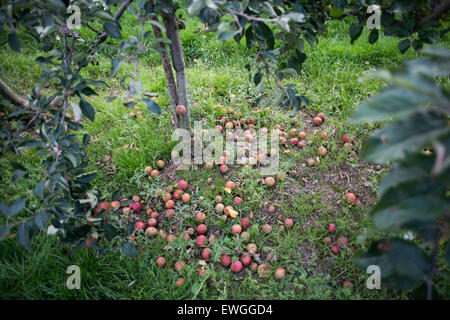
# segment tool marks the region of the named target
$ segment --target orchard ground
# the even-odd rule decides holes
[[[370,290],[366,287],[367,274],[353,263],[354,253],[375,239],[358,240],[370,223],[369,211],[376,199],[377,184],[387,171],[387,167],[361,162],[360,152],[365,140],[376,129],[372,126],[356,127],[347,124],[352,112],[360,102],[377,93],[382,87],[381,82],[369,78],[370,71],[395,66],[416,56],[412,49],[402,56],[397,50],[397,40],[382,36],[374,46],[367,43],[368,31],[351,46],[348,31],[351,20],[329,22],[328,38],[322,38],[315,49],[306,48],[308,57],[299,76],[293,80],[297,90],[309,98],[310,105],[301,109],[292,120],[288,111],[274,108],[261,110],[250,102],[254,100],[246,71],[246,47],[230,41],[224,44],[214,41],[214,34],[201,33],[202,24],[195,19],[186,18],[186,29],[180,32],[187,65],[188,93],[191,102],[192,120],[203,121],[211,128],[222,115],[232,120],[253,119],[258,127],[274,128],[277,123],[286,132],[293,128],[306,133],[307,146],[300,148],[291,146],[280,148],[280,170],[287,175],[270,188],[264,184],[258,170],[232,165],[226,175],[220,174],[218,166],[208,169],[202,166],[189,171],[177,171],[170,163],[171,148],[176,144],[171,141],[170,102],[158,53],[150,52],[139,65],[138,79],[142,81],[146,92],[158,93],[157,102],[164,107],[161,115],[150,114],[143,106],[140,110],[129,110],[117,100],[108,103],[107,97],[121,92],[118,77],[110,77],[109,51],[100,52],[98,65],[91,65],[84,70],[86,77],[106,81],[111,88],[98,90],[99,96],[92,98],[91,103],[97,109],[95,122],[84,121],[85,129],[79,134],[89,133],[92,138],[89,146],[90,170],[98,174],[93,186],[109,200],[114,191],[121,190],[123,196],[139,195],[144,200],[144,208],[151,207],[162,214],[165,210],[164,203],[156,194],[157,189],[173,186],[182,178],[189,183],[188,191],[192,198],[189,204],[176,205],[176,217],[172,220],[162,219],[158,227],[169,233],[197,226],[194,216],[199,209],[207,215],[208,233],[217,233],[217,240],[211,245],[212,257],[206,264],[206,275],[199,277],[200,248],[188,244],[181,236],[170,244],[158,237],[150,239],[142,234],[135,237],[139,257],[132,259],[118,252],[110,252],[97,259],[95,250],[77,249],[70,255],[54,237],[41,234],[34,239],[29,253],[22,249],[13,237],[0,243],[0,297],[26,299],[405,299],[410,297],[408,292],[394,292],[386,289]],[[250,240],[258,246],[261,260],[274,268],[283,267],[288,271],[284,280],[262,279],[247,267],[237,274],[219,264],[222,251],[228,250],[234,261],[247,245],[231,234],[230,227],[242,218],[251,217]],[[24,94],[39,80],[40,68],[33,60],[41,54],[31,39],[23,39],[23,55],[4,50],[0,54],[0,71],[15,90]],[[43,174],[37,153],[29,152],[18,160],[11,154],[2,154],[1,165],[8,168],[7,159],[16,161],[33,170],[29,177],[12,184],[6,176],[0,179],[0,201],[9,203],[25,196],[31,199],[28,208],[36,207],[38,203],[31,190]],[[223,205],[233,205],[241,215],[232,221],[224,222],[214,209],[217,195],[223,196]],[[75,264],[81,269],[81,290],[69,290],[66,286],[66,268]],[[149,178],[144,169],[148,165],[154,167],[160,158],[167,164],[157,179]],[[131,15],[125,14],[121,20],[123,37],[133,34],[135,22]],[[182,273],[185,283],[177,289],[175,282],[180,276],[173,268],[174,263],[183,259],[187,264]],[[350,244],[335,255],[330,249],[340,236],[348,238]],[[306,159],[318,157],[317,149],[322,145],[329,152],[310,168]],[[343,197],[348,192],[354,193],[363,205],[350,207]],[[450,293],[449,282],[438,277],[437,288],[441,293]],[[223,189],[228,180],[242,183],[229,194]],[[315,127],[311,121],[320,112],[326,114],[322,126]],[[341,139],[345,134],[355,142],[353,148],[345,147]],[[168,263],[164,269],[154,262],[158,256],[164,256]],[[123,65],[119,73],[123,76],[131,72],[135,66]],[[286,217],[295,221],[292,228],[281,228]],[[231,202],[236,195],[244,200],[238,207]],[[273,227],[268,235],[261,230],[266,223]],[[448,34],[439,45],[450,46]],[[331,234],[327,228],[333,222],[337,230]],[[353,283],[352,290],[343,286],[344,280]],[[269,205],[275,206],[275,213],[268,212]],[[325,237],[331,237],[332,244],[324,243]],[[328,135],[324,140],[320,136],[325,130]]]

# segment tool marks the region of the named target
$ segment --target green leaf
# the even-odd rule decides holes
[[[50,212],[43,210],[41,210],[34,216],[33,220],[35,224],[40,230],[44,231],[48,222],[49,221],[51,217],[51,213],[48,213]]]
[[[262,78],[262,74],[261,72],[257,72],[254,77],[254,84],[257,85],[261,82]]]
[[[369,39],[368,40],[370,44],[373,44],[377,42],[379,38],[379,31],[375,29],[371,31],[369,35]]]
[[[10,226],[0,226],[0,241],[1,241],[6,237],[9,235],[10,231]]]
[[[0,214],[6,217],[8,216],[8,205],[7,205],[4,203],[0,203]]]
[[[20,150],[22,150],[37,147],[41,147],[46,145],[43,142],[30,140],[22,143],[18,148]]]
[[[118,58],[114,58],[112,59],[111,60],[111,75],[115,75],[118,71],[121,64],[122,64],[122,60]]]
[[[147,20],[145,21],[153,25],[154,25],[159,28],[162,32],[166,32],[166,30],[164,26],[160,23],[157,21],[151,20]],[[155,41],[161,41],[170,43],[170,40],[165,38],[158,38],[160,39],[155,39]]]
[[[122,36],[119,28],[117,24],[115,23],[106,22],[103,26],[105,32],[110,36],[117,39],[122,39]]]
[[[353,23],[350,27],[349,32],[351,40],[351,44],[352,44],[358,39],[361,34],[363,29],[363,25],[362,25],[358,23]]]
[[[356,262],[365,269],[370,265],[375,265],[379,266],[381,273],[381,285],[391,288],[404,290],[409,288],[422,281],[429,272],[431,268],[431,264],[428,258],[419,247],[412,243],[401,240],[390,239],[386,240],[380,240],[371,244],[368,252],[357,255]]]
[[[89,134],[85,134],[83,137],[83,144],[85,147],[89,144],[90,140],[90,138],[91,138]]]
[[[34,193],[35,196],[42,200],[43,198],[44,189],[45,183],[45,179],[43,179],[35,186]]]
[[[20,52],[21,44],[20,46],[20,41],[18,37],[15,33],[12,33],[8,34],[8,42],[10,46],[10,47],[13,51]]]
[[[98,10],[93,14],[97,17],[98,17],[103,20],[110,21],[116,21],[114,17],[113,17],[109,14],[106,12],[102,10]]]
[[[145,102],[147,107],[150,112],[158,114],[161,114],[161,108],[157,103],[153,101],[148,99],[142,98],[143,99],[141,100]]]
[[[368,122],[383,121],[403,117],[414,112],[418,111],[421,105],[429,102],[429,97],[416,93],[406,89],[397,87],[392,87],[373,97],[361,103],[353,115],[351,121],[353,123]]]
[[[27,174],[27,171],[22,170],[18,169],[19,170],[15,170],[12,176],[12,182],[15,182],[20,179]]]
[[[70,102],[71,105],[73,110],[74,115],[74,119],[77,123],[78,122],[81,120],[82,116],[82,111],[79,105],[73,102]]]
[[[274,49],[275,41],[274,36],[272,31],[265,23],[258,21],[253,23],[253,27],[255,32],[256,38],[260,41],[265,42],[269,50],[273,50]]]
[[[429,173],[419,167],[398,167],[400,168],[395,168],[390,171],[382,180],[379,184],[378,189],[379,195],[383,194],[391,188],[393,188],[408,181],[415,181],[429,177]]]
[[[206,7],[206,2],[203,0],[193,0],[192,2],[187,9],[188,9],[187,11],[190,16],[194,16],[198,15],[203,8]]]
[[[80,102],[80,107],[82,112],[87,118],[93,122],[94,122],[95,118],[95,113],[94,109],[90,103],[83,99],[81,99]]]
[[[16,200],[8,209],[8,216],[10,217],[18,213],[24,209],[26,204],[27,198],[23,198],[23,199]]]
[[[104,223],[104,228],[106,237],[109,241],[113,240],[117,235],[118,233],[116,228],[110,224],[106,223],[105,225]]]
[[[450,203],[437,196],[429,195],[416,196],[405,200],[400,200],[393,206],[384,207],[385,198],[391,195],[388,193],[379,200],[372,214],[373,225],[378,231],[393,232],[402,230],[405,224],[415,221],[430,221],[443,216],[450,205]],[[382,210],[378,210],[381,206]]]
[[[404,39],[406,40],[403,40],[398,43],[398,47],[399,51],[403,54],[404,53],[408,50],[411,44],[411,43],[409,39]]]
[[[417,112],[405,118],[395,122],[375,132],[368,140],[363,151],[363,159],[369,161],[373,161],[377,163],[384,163],[396,159],[404,159],[407,153],[413,153],[419,150],[425,145],[433,141],[439,137],[450,132],[450,129],[445,118],[433,112]]]
[[[44,1],[39,1],[45,3],[43,4],[52,8],[61,10],[65,10],[66,8],[65,4],[60,0],[48,0]]]
[[[25,250],[29,251],[30,247],[29,229],[25,223],[22,223],[18,229],[17,234],[17,238],[19,243]]]
[[[136,258],[137,254],[136,248],[131,244],[129,242],[125,242],[123,245],[123,251],[125,255],[130,256],[128,257]]]

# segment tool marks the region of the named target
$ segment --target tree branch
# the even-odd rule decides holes
[[[188,104],[186,82],[186,75],[184,59],[178,27],[176,18],[173,12],[170,13],[162,12],[161,13],[166,30],[166,34],[169,40],[171,41],[169,46],[171,54],[172,61],[172,65],[176,72],[177,84],[177,88],[179,103],[185,106],[187,110],[185,114],[179,117],[179,120],[184,128],[190,130],[190,118]]]
[[[242,12],[237,11],[229,9],[227,9],[227,12],[231,14],[229,15],[236,16],[241,16],[245,18],[249,21],[258,21],[271,23],[272,22],[279,22],[280,20],[280,18],[272,18],[270,19],[258,17],[254,17],[249,15]]]
[[[17,93],[15,92],[0,78],[0,93],[10,100],[10,101],[19,106],[25,109],[29,109],[29,104],[27,100]]]
[[[159,52],[165,74],[170,97],[171,97],[171,101],[173,106],[172,111],[174,126],[178,128],[178,120],[177,116],[175,112],[175,108],[179,103],[179,99],[175,80],[173,74],[172,67],[168,55],[167,50],[163,50]],[[155,38],[163,38],[162,32],[156,25],[152,24],[152,28],[155,36]],[[157,44],[162,48],[166,49],[165,43],[161,41]],[[152,16],[152,20],[159,23],[158,17],[156,16]]]
[[[447,0],[433,8],[432,12],[427,16],[420,20],[419,25],[421,25],[429,21],[437,18],[448,12],[450,9],[450,0]]]
[[[125,11],[128,6],[134,0],[128,0],[122,3],[122,4],[117,11],[114,16],[115,20],[119,20],[122,15]],[[103,32],[99,37],[98,42],[97,40],[96,46],[100,45],[101,43],[105,42],[108,36],[106,32]]]

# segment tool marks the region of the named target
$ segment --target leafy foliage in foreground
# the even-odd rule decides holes
[[[363,157],[367,160],[382,163],[393,161],[392,169],[381,182],[379,188],[379,200],[372,211],[373,232],[379,231],[395,235],[402,231],[411,231],[421,239],[413,243],[395,237],[372,243],[368,251],[360,255],[357,260],[363,266],[378,265],[385,284],[392,288],[407,289],[425,280],[427,287],[427,298],[432,298],[432,284],[439,265],[438,256],[440,248],[448,241],[450,234],[450,203],[448,191],[450,186],[450,128],[449,124],[450,102],[449,90],[435,83],[435,77],[448,77],[450,73],[450,50],[439,48],[430,48],[422,51],[426,56],[410,62],[395,72],[383,72],[378,75],[391,85],[383,92],[361,104],[353,116],[353,121],[357,123],[371,121],[391,121],[389,124],[375,132],[369,139],[364,149]],[[450,255],[448,244],[445,255],[447,263]],[[431,251],[426,249],[431,245]]]
[[[95,53],[98,49],[98,39],[84,39],[67,25],[69,15],[66,4],[59,1],[9,1],[0,10],[0,23],[3,29],[6,25],[10,30],[8,41],[12,50],[20,52],[20,43],[16,32],[24,29],[39,42],[46,55],[37,58],[36,62],[40,64],[43,71],[40,82],[35,85],[29,97],[28,108],[16,108],[10,116],[28,114],[31,118],[25,123],[19,120],[19,128],[12,128],[6,120],[0,133],[1,151],[19,154],[33,148],[42,159],[45,169],[42,179],[34,188],[34,196],[41,201],[34,213],[26,207],[27,198],[18,200],[10,205],[0,203],[0,213],[6,223],[0,227],[0,240],[15,232],[19,243],[28,250],[33,236],[40,230],[45,230],[49,221],[60,237],[63,244],[84,247],[95,229],[91,227],[95,224],[112,239],[118,232],[110,221],[99,216],[94,217],[94,209],[97,204],[99,195],[90,189],[90,184],[96,175],[92,172],[86,172],[87,162],[85,149],[91,139],[87,133],[81,139],[73,133],[83,128],[80,120],[84,116],[93,122],[95,118],[95,109],[88,101],[90,96],[97,95],[92,87],[99,86],[107,86],[105,82],[82,78],[80,71],[95,60]],[[119,27],[114,17],[95,1],[72,1],[80,8],[84,25],[100,20],[107,34],[111,36],[120,36]],[[27,175],[27,169],[14,162],[10,164],[15,168],[12,179],[13,183]],[[123,246],[124,252],[134,254],[130,244],[120,242],[119,249]],[[39,135],[34,136],[29,133],[31,128],[35,128]],[[25,217],[20,213],[26,210],[31,213]],[[92,242],[91,247],[101,249]],[[51,91],[44,90],[51,86]]]

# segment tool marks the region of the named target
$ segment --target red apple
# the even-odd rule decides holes
[[[240,234],[242,232],[242,228],[241,225],[237,224],[236,224],[232,226],[231,231],[235,234]]]
[[[160,256],[158,258],[157,256],[156,263],[157,265],[161,267],[164,267],[166,264],[166,259],[164,257]]]
[[[204,235],[200,235],[196,237],[196,244],[201,247],[204,247],[206,244],[207,239]]]
[[[135,223],[135,230],[137,231],[141,230],[145,228],[145,223],[141,221],[139,221]]]
[[[176,272],[180,272],[181,271],[185,268],[186,264],[184,261],[179,261],[174,264],[174,269]]]
[[[354,204],[356,202],[356,198],[355,194],[351,193],[347,193],[345,196],[346,200],[348,204]]]
[[[184,180],[180,180],[177,184],[179,188],[183,189],[181,190],[186,190],[188,187],[188,183]]]
[[[241,225],[244,229],[248,229],[251,225],[250,220],[247,218],[242,218],[241,221]]]
[[[196,230],[199,235],[202,235],[206,233],[207,231],[207,226],[205,224],[201,224],[197,226]]]
[[[336,229],[336,228],[335,224],[329,224],[328,226],[328,230],[330,233],[334,233]]]
[[[240,272],[241,271],[243,266],[242,267],[242,263],[238,260],[237,260],[233,262],[231,266],[231,270],[236,273]]]
[[[195,217],[197,222],[202,223],[206,220],[206,214],[205,214],[202,212],[198,212]]]
[[[151,227],[155,227],[157,224],[158,223],[156,219],[154,218],[150,218],[147,222],[148,226]]]
[[[211,249],[209,248],[205,248],[203,249],[201,254],[203,259],[205,260],[209,260],[211,255]]]
[[[250,255],[244,255],[240,257],[240,259],[241,263],[245,266],[249,266],[252,263],[252,259]]]
[[[237,205],[241,205],[243,201],[244,200],[240,197],[236,197],[233,199],[233,203]]]
[[[334,244],[331,248],[331,250],[333,253],[333,254],[337,255],[340,251],[339,247],[335,245]]]
[[[179,115],[183,115],[185,114],[187,110],[185,106],[183,105],[177,105],[175,109],[176,113]]]
[[[228,267],[231,263],[231,257],[228,255],[224,254],[221,256],[220,263],[221,265],[225,267]]]

